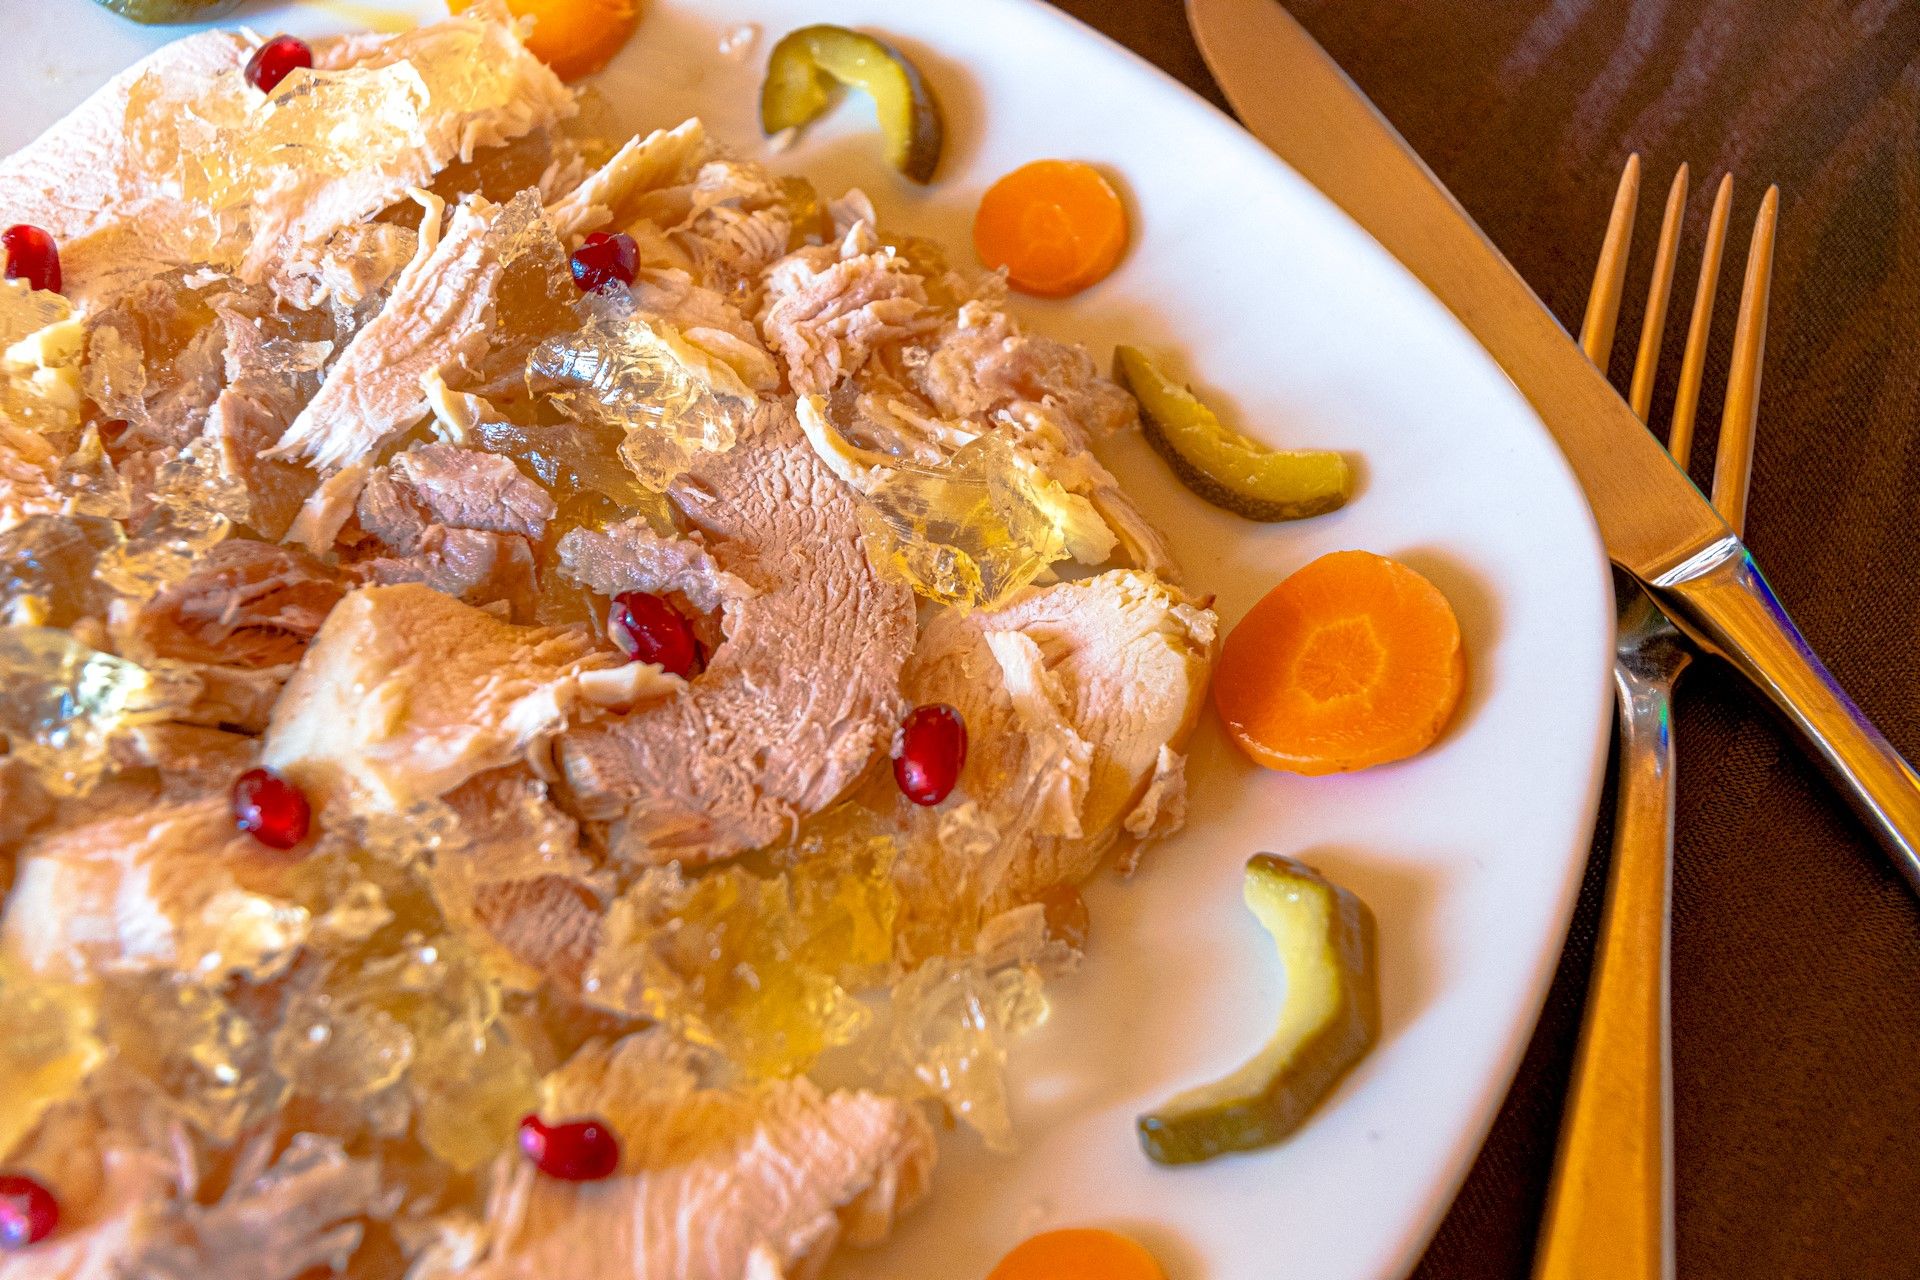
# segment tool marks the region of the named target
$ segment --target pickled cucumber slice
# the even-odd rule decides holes
[[[205,21],[222,16],[239,6],[240,0],[97,0],[103,7],[141,24],[177,24]]]
[[[924,184],[931,180],[943,147],[943,123],[938,107],[921,74],[903,54],[878,38],[828,23],[797,29],[781,39],[772,50],[761,96],[761,124],[768,135],[807,124],[824,113],[831,104],[835,84],[864,88],[874,100],[890,163],[911,180]]]
[[[1353,490],[1353,471],[1343,455],[1328,451],[1273,451],[1229,429],[1188,389],[1174,382],[1139,350],[1124,346],[1116,348],[1116,379],[1139,400],[1145,435],[1186,486],[1204,500],[1249,519],[1266,522],[1300,519],[1333,511],[1348,502]]]
[[[1358,897],[1296,860],[1262,852],[1249,861],[1244,883],[1244,900],[1275,939],[1285,971],[1285,996],[1274,1036],[1247,1064],[1221,1080],[1184,1092],[1136,1122],[1146,1155],[1161,1164],[1182,1164],[1273,1144],[1293,1133],[1354,1063],[1370,1049],[1379,1034],[1373,915]]]

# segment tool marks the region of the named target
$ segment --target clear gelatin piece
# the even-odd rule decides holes
[[[1007,444],[994,436],[984,436],[961,448],[944,467],[905,465],[890,469],[866,491],[859,517],[871,560],[884,572],[900,578],[925,598],[964,608],[996,606],[1033,581],[1051,564],[1067,555],[1065,540],[1026,469],[1019,466]]]

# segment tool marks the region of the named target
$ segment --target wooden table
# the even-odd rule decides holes
[[[1783,202],[1749,541],[1791,612],[1843,682],[1909,758],[1920,758],[1920,554],[1911,528],[1920,515],[1920,4],[1899,0],[1288,0],[1289,5],[1425,157],[1566,325],[1577,326],[1612,191],[1627,152],[1640,151],[1654,196],[1643,199],[1639,244],[1650,246],[1666,181],[1682,160],[1693,166],[1692,246],[1721,172],[1736,173],[1734,225],[1745,230],[1767,181],[1781,183]],[[1819,776],[1744,687],[1709,665],[1684,690],[1675,728],[1680,752],[1674,1003],[1679,1274],[1689,1280],[1913,1280],[1920,1271],[1920,910]],[[1568,946],[1532,1044],[1486,1147],[1416,1274],[1424,1280],[1493,1280],[1527,1274],[1590,960],[1608,834],[1604,820]],[[1178,0],[1054,0],[1220,103],[1191,41]],[[1736,288],[1723,288],[1694,475],[1709,470]],[[1682,325],[1672,324],[1656,407],[1670,402]],[[1628,301],[1620,331],[1638,332],[1638,299]],[[1614,377],[1623,384],[1632,344],[1619,344]]]

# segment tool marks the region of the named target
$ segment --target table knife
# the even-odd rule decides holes
[[[1277,0],[1187,0],[1189,20],[1205,60],[1243,124],[1410,270],[1490,353],[1554,435],[1591,504],[1610,560],[1642,585],[1696,644],[1729,662],[1776,704],[1827,766],[1916,893],[1920,893],[1920,778],[1841,690],[1792,623],[1746,549],[1489,239],[1386,120]]]

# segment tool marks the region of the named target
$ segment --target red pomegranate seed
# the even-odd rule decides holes
[[[548,1125],[530,1113],[520,1121],[518,1139],[521,1150],[543,1174],[566,1181],[580,1182],[601,1180],[617,1172],[620,1158],[619,1142],[607,1124],[596,1119],[585,1119]]]
[[[60,259],[56,243],[50,234],[38,227],[27,224],[15,224],[0,233],[0,247],[4,247],[6,259],[5,274],[6,279],[24,279],[31,289],[59,292],[62,286]]]
[[[930,704],[917,707],[904,719],[897,738],[893,762],[894,776],[901,791],[914,803],[925,806],[937,805],[951,793],[964,767],[967,751],[967,732],[959,711],[946,704]]]
[[[289,35],[280,35],[264,43],[253,55],[247,64],[244,73],[248,82],[263,92],[271,92],[292,70],[314,66],[312,50],[302,39]]]
[[[642,592],[629,592],[615,597],[609,611],[607,630],[609,638],[631,661],[654,663],[670,674],[688,677],[695,673],[700,657],[699,645],[688,620],[668,601],[658,596]]]
[[[238,828],[268,847],[281,850],[290,849],[302,842],[309,832],[311,817],[309,802],[298,788],[270,770],[255,768],[241,775],[232,788],[232,809]]]
[[[628,234],[595,232],[586,236],[580,248],[571,255],[570,264],[573,277],[580,290],[591,292],[602,288],[616,280],[629,285],[633,282],[638,263],[637,243]]]
[[[59,1210],[54,1196],[36,1180],[23,1175],[0,1175],[0,1249],[12,1251],[39,1242],[52,1234],[58,1224]]]

